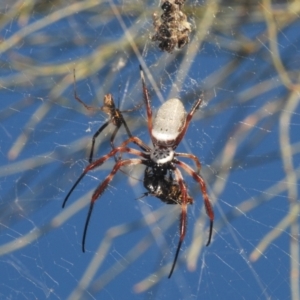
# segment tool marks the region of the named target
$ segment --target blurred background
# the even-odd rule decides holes
[[[160,1],[6,1],[1,1],[0,82],[0,191],[0,299],[299,299],[299,204],[300,148],[299,135],[300,115],[299,98],[300,40],[299,25],[300,1],[232,1],[201,1],[187,0],[182,9],[192,26],[189,43],[181,49],[163,53],[151,38],[155,32],[151,15],[162,13]],[[179,206],[165,204],[151,196],[140,198],[146,191],[142,184],[144,167],[129,167],[121,170],[95,205],[87,237],[85,254],[81,250],[82,233],[92,192],[110,171],[114,163],[113,158],[94,172],[90,172],[75,189],[63,210],[62,201],[87,164],[92,136],[109,117],[101,112],[91,113],[74,99],[73,70],[76,70],[76,91],[83,102],[96,107],[102,106],[104,94],[111,93],[122,110],[133,108],[143,101],[138,64],[143,65],[154,113],[164,100],[174,96],[181,98],[187,110],[203,92],[204,102],[196,114],[178,151],[196,154],[202,164],[201,173],[206,182],[215,213],[212,243],[206,247],[209,226],[200,189],[187,174],[183,174],[194,202],[188,209],[188,224],[187,233],[173,277],[167,279],[179,239]],[[124,116],[131,131],[146,143],[150,142],[144,105]],[[113,126],[109,126],[100,136],[96,145],[95,159],[109,152]],[[115,141],[117,145],[126,139],[126,132],[121,128]]]

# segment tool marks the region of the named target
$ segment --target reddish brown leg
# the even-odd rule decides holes
[[[195,155],[187,153],[177,153],[176,151],[175,156],[178,157],[176,156],[184,157],[192,159],[195,163],[197,167],[197,172],[199,175],[201,168],[201,164],[199,160]]]
[[[183,196],[181,207],[180,229],[180,236],[175,256],[168,278],[170,278],[171,277],[175,267],[178,258],[182,243],[184,239],[186,234],[187,218],[187,189],[181,173],[176,167],[174,171],[176,180],[177,181],[181,190],[181,192]]]
[[[148,128],[152,141],[152,126],[153,128],[152,119],[152,113],[151,102],[147,88],[145,83],[145,79],[143,70],[141,66],[140,67],[140,75],[141,77],[143,90],[144,98],[146,106],[147,115],[148,123]]]
[[[151,150],[151,148],[147,145],[140,139],[138,137],[132,136],[134,137],[131,137],[122,143],[119,148],[124,147],[125,147],[130,143],[132,142],[137,145],[142,149],[147,152],[150,152]]]
[[[195,112],[199,107],[201,104],[203,100],[202,98],[199,98],[193,105],[188,115],[187,116],[186,120],[187,124],[187,128]]]
[[[186,122],[182,131],[176,140],[176,144],[178,145],[181,141],[183,137],[184,137],[189,125],[196,110],[197,110],[201,103],[203,99],[201,98],[199,98],[193,105],[193,106],[188,114],[186,118]]]
[[[176,160],[176,164],[183,168],[189,175],[193,177],[193,179],[199,183],[202,193],[206,210],[206,212],[210,220],[210,225],[209,236],[208,241],[206,245],[207,246],[209,245],[211,241],[213,225],[214,217],[214,212],[208,196],[205,182],[202,177],[198,174],[188,165],[183,162]]]
[[[85,252],[85,241],[88,227],[91,216],[95,201],[100,197],[107,187],[109,183],[110,183],[114,176],[121,167],[127,165],[132,165],[143,164],[143,160],[141,159],[127,159],[125,160],[121,160],[117,162],[111,172],[105,179],[97,188],[93,194],[92,198],[91,199],[90,205],[85,224],[82,242],[82,251]]]
[[[125,152],[139,156],[147,159],[148,157],[146,154],[138,150],[130,148],[127,148],[123,146],[121,146],[112,150],[106,155],[100,158],[87,166],[83,172],[77,180],[65,198],[62,207],[64,208],[65,205],[68,199],[72,193],[73,191],[79,183],[88,172],[100,166],[111,157],[116,155],[115,154],[118,152]],[[127,140],[122,144],[126,145],[125,142],[129,141]]]
[[[88,110],[93,111],[98,111],[102,109],[100,108],[90,106],[85,103],[77,96],[76,87],[76,82],[75,69],[73,70],[74,82],[73,80],[74,88],[74,98],[80,103]]]

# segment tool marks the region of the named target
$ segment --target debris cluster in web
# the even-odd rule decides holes
[[[159,41],[158,47],[163,51],[172,52],[175,48],[179,49],[186,45],[189,41],[189,34],[191,33],[192,29],[191,23],[188,22],[186,14],[181,10],[185,0],[165,0],[162,5],[161,8],[163,11],[162,15],[159,17],[157,13],[153,13],[153,22],[155,33],[151,38],[154,41]]]

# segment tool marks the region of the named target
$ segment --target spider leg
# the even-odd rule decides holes
[[[191,109],[186,118],[186,122],[183,129],[179,135],[176,140],[176,144],[178,145],[180,143],[182,139],[185,135],[191,120],[194,114],[199,107],[203,100],[201,97],[199,99],[195,101]]]
[[[145,197],[148,197],[150,194],[150,192],[146,192],[144,193],[139,197],[134,200],[139,200]]]
[[[66,203],[68,200],[73,191],[82,179],[86,174],[89,171],[85,169],[84,171],[77,180],[72,187],[66,196],[63,202],[62,207],[63,208],[65,207]]]
[[[151,140],[153,140],[152,135],[153,122],[152,121],[152,115],[151,100],[149,96],[148,90],[146,86],[144,74],[143,70],[140,64],[140,74],[142,83],[144,98],[146,106],[147,115],[148,123],[148,128],[151,138]]]
[[[114,130],[112,135],[110,139],[111,148],[114,149],[115,149],[114,142],[114,138],[115,140],[116,135],[122,124],[123,123],[118,123],[120,124],[117,124],[115,129]],[[121,154],[119,154],[118,158],[114,157],[115,161],[116,162],[122,158]],[[133,136],[131,134],[129,130],[130,136],[129,134],[129,138]]]
[[[150,151],[150,147],[145,144],[139,139],[138,140],[140,141],[137,141],[137,139],[133,137],[130,131],[126,122],[123,117],[121,117],[121,121],[124,126],[127,133],[130,139],[131,138],[132,138],[132,142],[139,146],[142,150],[148,152]]]
[[[95,141],[96,139],[99,135],[109,124],[110,122],[111,124],[111,120],[108,121],[101,126],[93,136],[92,139],[92,144],[90,153],[89,158],[89,163],[92,163],[94,150]]]
[[[199,174],[201,169],[201,164],[198,158],[196,158],[198,157],[194,155],[189,153],[177,153],[176,151],[175,156],[178,156],[192,159],[195,163],[197,167],[197,174]]]
[[[63,209],[65,205],[70,196],[76,187],[86,174],[90,171],[100,166],[111,157],[116,155],[115,154],[118,152],[125,152],[130,153],[147,159],[147,155],[140,151],[135,149],[124,147],[132,140],[130,139],[126,140],[121,146],[116,148],[112,150],[106,155],[105,155],[87,166],[83,172],[74,184],[64,200],[62,205]]]
[[[76,90],[76,83],[75,68],[73,71],[73,78],[74,76],[73,84],[74,94],[74,98],[80,103],[88,110],[93,111],[97,111],[102,109],[100,108],[99,108],[87,105],[87,104],[78,97]]]
[[[131,137],[129,138],[133,137],[130,130],[129,129],[127,124],[123,117],[121,117],[121,123],[123,124],[128,135],[128,137]]]
[[[212,235],[214,217],[214,213],[213,208],[209,199],[205,182],[202,177],[193,170],[190,166],[183,162],[177,160],[175,163],[184,169],[193,179],[199,183],[202,193],[206,210],[206,214],[207,214],[210,220],[210,227],[208,241],[206,245],[207,246],[210,244]]]
[[[169,278],[171,277],[175,267],[178,257],[181,247],[181,246],[186,234],[187,214],[187,189],[185,183],[184,183],[182,175],[179,169],[175,168],[174,170],[175,176],[181,190],[183,198],[182,201],[181,208],[180,229],[180,237],[177,248],[174,260],[168,277]]]
[[[94,134],[92,141],[92,146],[89,158],[89,163],[91,163],[93,158],[93,154],[95,141],[99,134],[111,123],[113,123],[116,127],[113,132],[110,139],[111,148],[115,150],[114,141],[117,133],[122,125],[124,126],[128,136],[128,138],[132,138],[133,137],[131,132],[125,120],[122,115],[119,111],[116,111],[116,115],[109,120],[101,126],[99,130]],[[139,146],[142,150],[147,151],[148,151],[148,147],[143,144],[142,142],[138,143],[134,140],[133,141],[134,143]],[[121,154],[120,156],[118,159],[121,159]],[[117,161],[117,157],[116,159],[115,157],[115,161]]]
[[[128,143],[132,142],[138,146],[144,151],[149,153],[151,150],[151,148],[143,142],[140,138],[133,136],[131,137],[121,144],[121,147],[125,147]],[[148,156],[147,157],[148,159]]]
[[[87,231],[89,224],[91,216],[95,201],[100,197],[107,187],[109,183],[110,183],[114,176],[121,167],[127,165],[132,165],[143,164],[143,160],[141,159],[127,159],[125,160],[121,160],[117,161],[114,167],[110,173],[105,179],[97,188],[93,194],[91,200],[90,205],[85,224],[84,229],[82,241],[82,251],[85,252],[85,243]]]
[[[119,110],[117,111],[118,115],[118,121],[117,121],[114,123],[116,127],[112,135],[110,140],[111,148],[114,149],[114,140],[116,135],[118,131],[122,125],[124,126],[128,136],[128,138],[132,138],[133,137],[124,118],[123,118],[122,114]],[[117,159],[115,156],[115,161],[120,160],[121,160],[122,157],[120,153]],[[143,147],[142,149],[144,150]]]
[[[137,110],[141,108],[143,104],[143,100],[142,102],[136,105],[132,108],[131,109],[123,110],[120,112],[125,113],[132,112]]]
[[[124,119],[122,117],[121,122],[114,123],[115,127],[116,126],[110,139],[111,148],[114,149],[115,149],[114,142],[114,140],[118,131],[122,125],[123,124],[127,132],[129,138],[133,137]],[[113,119],[110,119],[100,127],[94,135],[92,139],[92,145],[89,158],[89,163],[92,163],[94,150],[95,141],[96,139],[103,130],[111,123],[113,123]],[[117,161],[116,157],[115,160],[116,161]]]
[[[117,127],[114,132],[111,138],[111,145],[112,149],[115,148],[113,142],[117,132],[123,124],[128,135],[128,138],[132,137],[132,135],[124,118],[122,113],[127,112],[131,112],[140,108],[143,103],[143,102],[131,109],[129,109],[124,111],[120,111],[117,107],[116,109],[115,104],[113,98],[111,94],[106,94],[104,97],[104,106],[99,110],[102,110],[111,117],[110,121]],[[145,151],[147,149],[141,148]]]
[[[128,135],[128,138],[131,139],[132,142],[138,146],[144,151],[149,152],[150,150],[150,148],[139,139],[135,137],[132,135],[126,122],[121,113],[119,113],[119,122],[115,123],[114,123],[116,127],[111,137],[110,141],[112,149],[114,149],[114,140],[117,133],[119,129],[122,125],[124,126],[126,131]],[[115,162],[116,161],[121,159],[121,153],[118,158],[119,159],[115,158]]]

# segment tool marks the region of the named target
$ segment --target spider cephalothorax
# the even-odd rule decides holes
[[[141,68],[141,75],[143,91],[146,108],[148,124],[148,128],[153,147],[150,147],[137,137],[132,136],[125,141],[119,146],[113,149],[107,154],[99,158],[88,165],[73,186],[65,198],[63,205],[64,206],[72,192],[85,175],[92,170],[99,167],[110,158],[114,157],[119,153],[129,153],[138,157],[125,159],[121,156],[116,162],[108,176],[97,187],[92,196],[88,213],[85,224],[82,242],[82,250],[85,251],[85,240],[90,219],[94,204],[103,193],[115,175],[123,166],[134,165],[142,165],[146,166],[146,183],[144,183],[147,190],[152,190],[152,194],[165,202],[179,203],[181,206],[180,229],[180,236],[175,256],[169,276],[170,278],[174,270],[181,246],[186,233],[187,215],[187,205],[193,201],[188,194],[186,185],[179,167],[192,177],[198,183],[202,193],[207,214],[210,220],[210,227],[208,241],[206,245],[209,245],[211,240],[214,216],[213,208],[208,197],[205,182],[199,174],[201,167],[199,160],[195,155],[188,153],[180,153],[175,151],[184,136],[192,118],[195,112],[202,102],[201,98],[196,100],[189,113],[186,112],[182,103],[179,99],[175,98],[168,100],[160,107],[154,120],[152,120],[152,110],[150,98],[146,87],[144,75]],[[197,167],[196,171],[187,164],[179,160],[178,157],[183,157],[193,160]],[[127,145],[133,143],[141,149],[129,148]]]
[[[192,25],[187,21],[187,17],[181,10],[184,1],[180,0],[179,2],[175,0],[165,0],[161,7],[163,11],[162,15],[159,17],[155,12],[153,15],[153,22],[155,33],[151,38],[154,41],[159,41],[159,48],[164,51],[171,52],[176,48],[179,49],[189,42],[189,35],[191,31]]]

